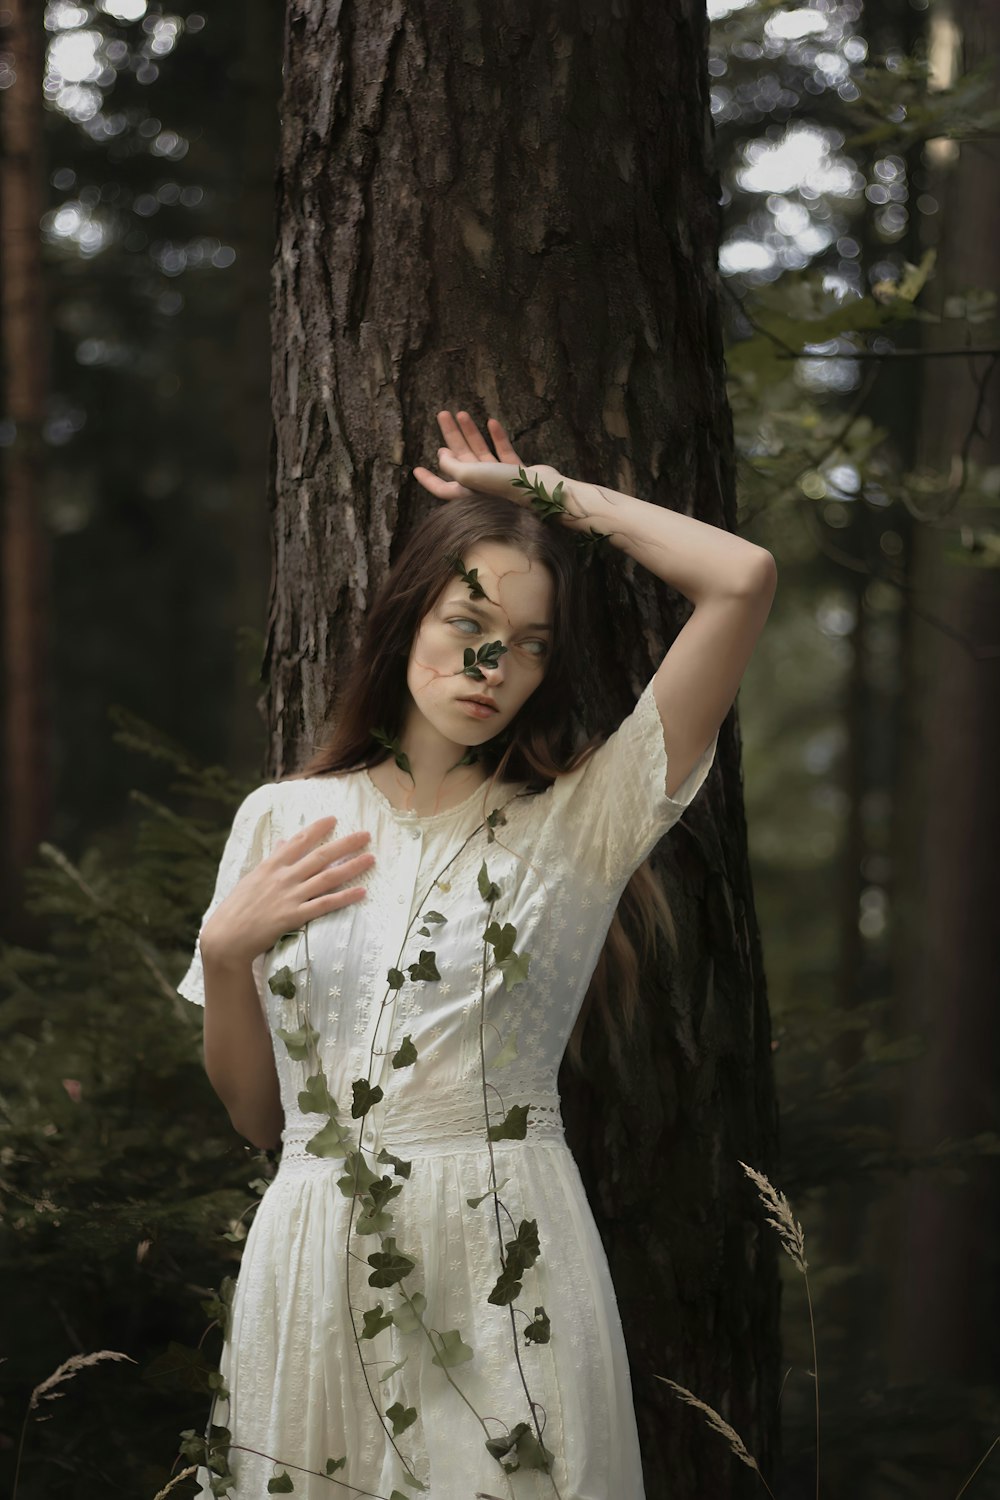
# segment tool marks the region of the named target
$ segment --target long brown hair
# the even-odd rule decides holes
[[[422,621],[456,573],[454,558],[464,559],[481,543],[496,542],[515,547],[549,571],[553,584],[553,625],[542,690],[533,691],[509,726],[477,749],[490,783],[525,783],[538,792],[590,756],[611,729],[574,748],[572,730],[575,702],[576,667],[586,635],[590,579],[577,554],[573,535],[565,528],[503,498],[479,496],[441,504],[421,520],[394,561],[365,618],[359,645],[344,677],[328,721],[304,766],[282,779],[288,780],[373,767],[386,758],[386,749],[372,736],[373,727],[394,740],[402,731],[409,692],[406,679],[411,646]],[[567,1047],[569,1065],[583,1073],[582,1035],[595,1005],[615,1057],[621,1062],[620,1028],[631,1034],[637,1012],[639,971],[662,931],[675,949],[674,923],[669,905],[647,861],[634,872],[623,892]]]

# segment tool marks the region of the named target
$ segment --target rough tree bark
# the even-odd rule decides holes
[[[705,64],[706,22],[702,0],[623,0],[620,5],[397,1],[369,9],[308,0],[288,4],[273,314],[275,452],[272,585],[262,704],[271,735],[270,776],[294,768],[323,724],[362,616],[401,541],[434,503],[410,477],[413,463],[433,461],[439,439],[433,413],[445,406],[501,416],[525,455],[731,528],[735,514],[731,433],[725,394],[715,271],[718,219]],[[669,840],[661,865],[680,934],[680,961],[646,972],[644,1017],[627,1078],[561,1079],[568,1133],[606,1245],[629,1347],[649,1500],[751,1495],[758,1481],[654,1375],[679,1380],[726,1414],[767,1468],[776,1444],[778,1282],[773,1240],[736,1158],[773,1172],[777,1129],[762,962],[750,884],[740,779],[736,714],[725,725],[711,785]],[[606,677],[586,705],[586,729],[613,726],[631,707],[688,611],[688,603],[618,556],[609,560],[596,631]]]
[[[44,36],[40,11],[27,0],[12,0],[0,15],[0,66],[13,77],[0,91],[0,248],[3,266],[0,278],[3,408],[15,436],[3,453],[3,483],[4,793],[3,907],[22,938],[28,937],[28,918],[20,911],[22,870],[35,858],[38,843],[47,831],[51,808],[49,698],[49,543],[43,515],[44,460],[42,430],[48,381],[40,235],[43,183],[42,130],[42,63]]]

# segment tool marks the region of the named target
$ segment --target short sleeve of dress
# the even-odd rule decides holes
[[[205,1003],[204,977],[199,943],[201,931],[209,917],[246,873],[268,856],[271,844],[271,828],[272,784],[267,783],[251,792],[238,807],[219,863],[214,892],[201,920],[198,937],[189,967],[176,988],[183,997],[202,1007]],[[261,954],[253,963],[254,977],[263,1002],[263,976],[266,954]]]
[[[692,803],[713,764],[717,748],[718,730],[672,798],[666,792],[668,759],[661,720],[650,679],[632,712],[579,769],[557,778],[551,789],[553,800],[551,815],[557,820],[557,834],[568,857],[594,867],[604,883],[613,887],[623,886]]]

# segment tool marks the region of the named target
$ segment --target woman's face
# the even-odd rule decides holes
[[[510,723],[544,678],[553,631],[553,584],[548,569],[511,545],[488,541],[468,550],[461,560],[467,572],[477,569],[477,580],[487,596],[472,599],[469,588],[457,571],[420,624],[410,652],[406,682],[417,710],[449,740],[467,746],[484,744]],[[482,646],[497,641],[507,648],[492,665],[477,663],[482,678],[463,673],[465,649],[478,653]],[[477,695],[496,703],[496,709],[483,718],[461,701]]]

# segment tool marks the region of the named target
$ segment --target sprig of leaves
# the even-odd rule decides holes
[[[518,467],[519,478],[511,482],[513,487],[518,487],[527,491],[531,497],[530,504],[532,509],[543,521],[569,512],[561,497],[564,490],[564,482],[561,478],[550,497],[541,479],[532,482],[523,466]]]
[[[487,596],[483,587],[478,581],[478,568],[466,570],[462,559],[456,553],[448,553],[445,559],[461,577],[468,587],[471,599],[486,598]]]
[[[381,745],[392,753],[396,765],[406,774],[412,776],[412,772],[407,754],[401,750],[398,737],[392,738],[383,730],[375,727],[371,732],[373,738]]]

